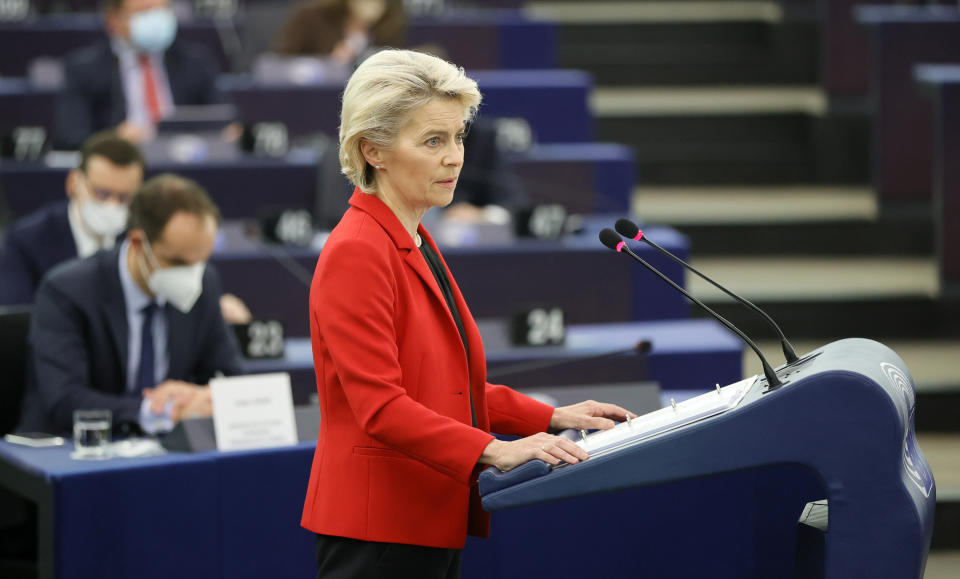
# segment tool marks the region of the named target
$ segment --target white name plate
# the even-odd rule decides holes
[[[290,379],[287,373],[264,374],[217,378],[210,380],[213,408],[213,418],[217,447],[221,451],[239,450],[293,445],[297,443],[297,434],[292,399]]]

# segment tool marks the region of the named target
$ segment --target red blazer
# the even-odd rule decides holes
[[[505,387],[487,383],[484,351],[478,329],[449,270],[450,281],[469,344],[469,361],[457,328],[428,264],[392,211],[375,196],[355,190],[349,208],[328,239],[317,264],[310,292],[310,322],[313,352],[321,410],[321,424],[301,524],[313,532],[366,540],[462,549],[468,534],[487,536],[490,516],[481,508],[476,491],[477,460],[495,432],[527,436],[547,429],[554,409]],[[420,226],[419,235],[436,250],[432,237]],[[476,413],[476,426],[471,426],[470,393]]]

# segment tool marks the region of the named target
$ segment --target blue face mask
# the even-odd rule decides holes
[[[140,51],[151,53],[163,53],[172,43],[177,33],[177,22],[173,11],[168,8],[158,8],[139,12],[130,17],[130,37],[132,45]]]

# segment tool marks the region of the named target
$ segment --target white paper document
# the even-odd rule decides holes
[[[660,409],[619,424],[612,429],[595,432],[576,442],[592,456],[605,453],[622,446],[717,415],[737,406],[756,380],[756,375],[741,381]]]
[[[297,444],[297,434],[292,399],[290,379],[287,373],[264,374],[217,378],[210,380],[213,404],[213,418],[217,447],[220,451],[272,447]]]

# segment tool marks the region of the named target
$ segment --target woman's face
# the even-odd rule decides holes
[[[455,99],[433,99],[413,113],[398,135],[394,146],[389,149],[371,148],[367,159],[373,166],[380,165],[381,169],[376,170],[378,191],[385,197],[419,215],[434,206],[442,207],[451,203],[458,176],[463,163],[464,113],[463,105]]]

